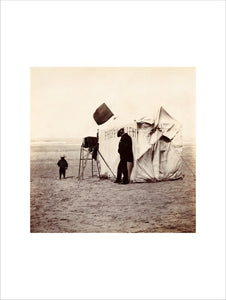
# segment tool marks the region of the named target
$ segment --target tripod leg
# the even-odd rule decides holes
[[[89,154],[89,153],[88,151],[85,157],[83,154],[82,165],[82,179],[84,179],[84,171],[86,167],[87,162]]]
[[[82,161],[81,160],[83,148],[81,145],[80,152],[80,156],[79,165],[78,178],[80,181],[80,177],[81,163]]]
[[[98,157],[97,157],[96,162],[98,173],[100,179],[100,169]]]

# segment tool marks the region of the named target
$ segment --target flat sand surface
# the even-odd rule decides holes
[[[30,186],[31,190],[30,205],[30,231],[34,233],[116,233],[120,233],[183,232],[196,232],[196,214],[195,145],[188,144],[183,147],[184,175],[182,180],[169,181],[154,183],[135,183],[126,185],[116,184],[110,179],[100,180],[97,176],[96,168],[94,164],[94,177],[91,176],[91,160],[87,165],[84,180],[78,181],[77,177],[78,173],[80,146],[67,142],[49,142],[42,142],[31,143],[31,167]],[[66,159],[69,164],[65,179],[59,180],[57,162],[62,154],[66,154]]]

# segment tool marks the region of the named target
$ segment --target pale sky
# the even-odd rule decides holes
[[[83,68],[70,67],[66,68],[31,68],[31,138],[81,138],[91,135],[95,136],[98,128],[101,129],[96,123],[93,118],[93,114],[97,107],[105,102],[115,115],[127,121],[131,117],[131,121],[143,117],[154,117],[159,107],[162,105],[171,116],[182,124],[184,138],[195,138],[196,128],[195,78],[195,68],[115,68],[111,67],[97,68]]]

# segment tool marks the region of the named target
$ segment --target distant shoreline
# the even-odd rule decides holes
[[[31,138],[30,140],[30,144],[37,145],[55,144],[76,145],[81,145],[83,139],[81,138]]]
[[[31,138],[30,140],[30,144],[37,145],[55,144],[76,145],[81,145],[82,143],[83,138]],[[183,141],[183,145],[190,145],[188,144],[196,145],[196,140],[194,139],[184,139]]]

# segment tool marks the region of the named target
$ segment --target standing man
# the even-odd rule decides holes
[[[59,160],[57,164],[59,168],[59,179],[61,179],[62,173],[64,178],[65,180],[65,176],[66,170],[68,168],[68,164],[66,160],[65,161],[65,156],[62,156],[60,160]]]
[[[132,140],[130,136],[126,133],[125,134],[124,128],[122,128],[118,131],[117,136],[121,138],[119,144],[118,151],[120,155],[120,161],[118,167],[117,174],[117,178],[115,182],[116,183],[121,183],[121,178],[123,174],[123,184],[128,184],[130,180],[131,170],[132,172],[133,161],[132,142]],[[128,170],[128,166],[129,168],[129,173]]]

